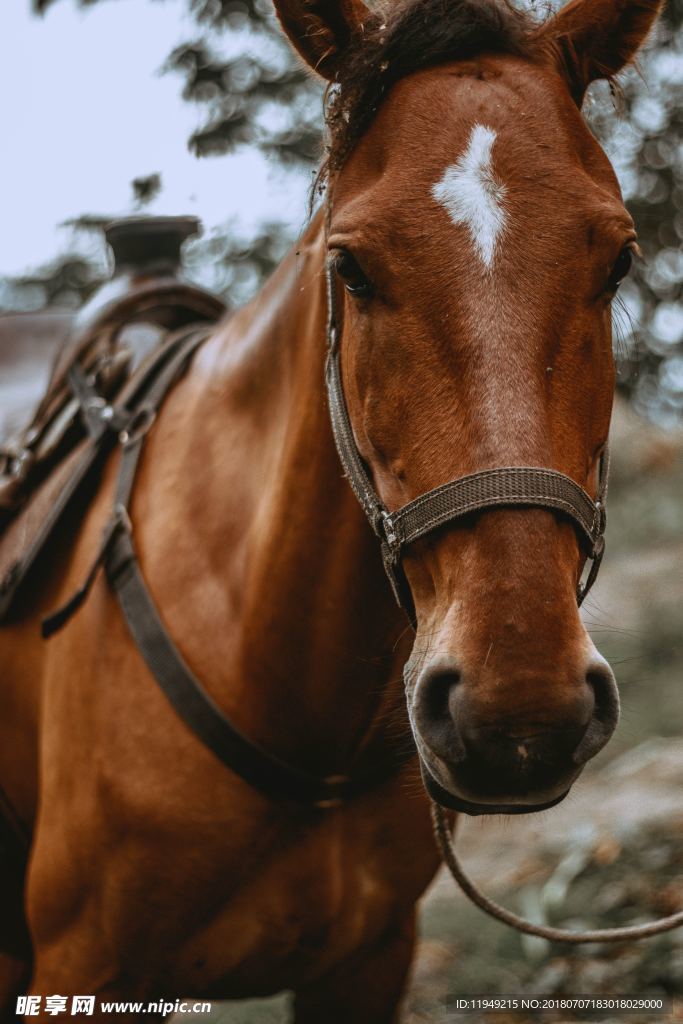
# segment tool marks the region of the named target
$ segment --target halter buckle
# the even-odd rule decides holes
[[[596,525],[599,536],[602,537],[606,529],[607,521],[606,506],[602,500],[598,499],[595,503],[597,521]]]
[[[394,523],[389,513],[383,510],[380,515],[380,521],[384,541],[389,549],[394,560],[397,561],[401,550],[401,541]]]
[[[119,441],[124,448],[131,446],[144,438],[151,428],[155,421],[156,417],[156,410],[148,405],[143,405],[133,414],[132,418],[129,422],[119,433]]]

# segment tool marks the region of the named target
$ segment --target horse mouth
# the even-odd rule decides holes
[[[549,809],[557,805],[565,799],[569,792],[569,788],[550,800],[539,803],[477,803],[460,797],[455,794],[444,789],[434,778],[425,765],[421,762],[423,781],[429,796],[438,804],[447,809],[473,816],[496,815],[518,815],[535,813]]]

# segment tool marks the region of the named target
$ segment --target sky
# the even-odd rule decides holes
[[[273,217],[300,224],[305,214],[306,180],[289,180],[255,151],[232,157],[197,159],[188,152],[185,140],[201,122],[201,111],[181,99],[182,78],[176,74],[159,75],[159,69],[174,46],[196,36],[198,30],[187,14],[185,0],[108,0],[82,12],[72,0],[58,0],[41,19],[30,14],[30,0],[0,0],[0,277],[32,269],[70,247],[72,232],[59,223],[83,213],[122,215],[133,213],[131,179],[161,170],[164,190],[144,212],[199,215],[208,229],[233,218],[247,230],[263,218]]]

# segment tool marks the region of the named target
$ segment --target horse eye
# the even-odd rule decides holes
[[[355,297],[368,297],[372,291],[371,283],[352,254],[347,251],[343,250],[337,253],[334,262],[335,270],[342,280],[347,291]]]
[[[630,271],[633,261],[633,255],[631,247],[625,247],[621,252],[610,274],[608,287],[610,292],[616,292],[620,284]]]

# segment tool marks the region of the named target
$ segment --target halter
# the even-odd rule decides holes
[[[485,470],[456,479],[426,492],[394,512],[388,510],[373,487],[367,468],[356,444],[343,389],[340,358],[341,332],[338,321],[333,263],[328,262],[326,271],[328,304],[326,382],[331,424],[339,457],[351,487],[380,543],[384,566],[397,602],[406,610],[414,627],[416,623],[414,603],[402,564],[405,549],[417,540],[469,514],[494,507],[540,506],[571,518],[591,564],[585,582],[578,582],[577,602],[580,606],[594,583],[604,554],[609,457],[607,447],[600,458],[598,486],[595,501],[570,477],[554,469],[518,466]]]

